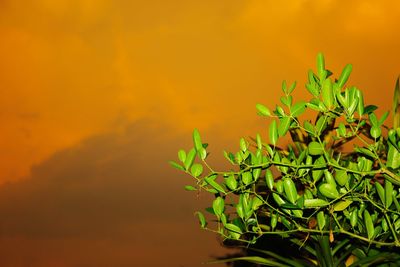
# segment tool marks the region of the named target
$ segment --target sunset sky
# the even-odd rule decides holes
[[[314,68],[316,54],[323,51],[328,69],[338,74],[347,63],[353,63],[353,73],[349,83],[363,90],[366,103],[380,105],[379,114],[390,109],[395,80],[400,73],[399,1],[267,0],[205,0],[201,1],[155,0],[142,1],[124,0],[33,0],[0,0],[0,266],[188,266],[200,267],[200,262],[224,253],[213,234],[200,231],[192,212],[203,207],[205,202],[182,190],[183,185],[190,183],[188,178],[168,166],[168,160],[175,159],[178,148],[190,148],[192,128],[199,128],[205,141],[210,142],[213,164],[222,163],[222,148],[236,148],[239,137],[256,135],[257,131],[266,136],[266,121],[256,116],[255,103],[262,103],[272,108],[280,97],[282,80],[299,82],[295,97],[308,99],[304,85],[308,69]]]

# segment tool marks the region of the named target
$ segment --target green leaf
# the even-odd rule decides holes
[[[194,129],[193,134],[193,138],[195,149],[198,150],[203,147],[202,144],[202,143],[199,131],[196,129]]]
[[[225,183],[229,189],[234,190],[237,188],[237,182],[235,178],[234,174],[232,174],[228,176],[229,177],[225,179]]]
[[[281,103],[285,105],[286,106],[290,107],[291,106],[292,98],[291,96],[284,96],[280,98]]]
[[[364,114],[365,110],[364,105],[363,95],[362,91],[358,90],[357,91],[358,104],[357,105],[358,113],[360,116]]]
[[[323,83],[322,88],[322,92],[323,102],[328,109],[330,109],[333,107],[334,103],[334,96],[332,87],[332,83],[330,79],[328,77]]]
[[[317,58],[317,71],[320,78],[323,76],[324,76],[325,67],[325,63],[323,54],[322,53],[318,53]]]
[[[318,228],[321,230],[323,230],[325,226],[326,222],[325,217],[325,215],[323,211],[319,211],[317,214],[317,220]]]
[[[208,225],[207,224],[205,217],[201,212],[197,211],[196,213],[198,217],[199,221],[200,224],[202,228],[204,228]]]
[[[224,198],[218,197],[213,201],[212,206],[213,210],[216,215],[219,216],[224,212],[225,207],[225,203],[223,199]]]
[[[270,142],[275,146],[277,142],[278,138],[278,136],[277,125],[276,120],[273,120],[270,125],[269,130],[269,134]]]
[[[285,115],[285,113],[282,107],[278,106],[276,106],[275,114],[276,114],[280,117],[286,116]]]
[[[274,178],[271,170],[269,169],[267,169],[265,175],[266,183],[267,185],[270,190],[273,190],[274,182]]]
[[[224,156],[231,164],[235,164],[235,155],[234,157],[233,153],[224,151]]]
[[[203,147],[201,147],[198,151],[197,149],[197,153],[201,160],[202,160],[206,159],[207,155],[206,149]]]
[[[393,190],[393,185],[390,181],[386,180],[385,181],[385,197],[386,195],[385,202],[385,207],[388,208],[390,207],[393,201],[393,196],[392,198]]]
[[[310,134],[315,135],[315,130],[313,125],[308,121],[304,121],[304,127],[306,131]]]
[[[315,81],[314,83],[308,84],[306,84],[306,88],[313,96],[317,97],[319,94],[319,92],[316,86]]]
[[[379,121],[379,125],[382,125],[387,118],[389,114],[389,113],[387,110],[382,116]]]
[[[368,210],[364,210],[364,221],[367,232],[368,239],[371,240],[373,238],[375,229],[374,228],[373,222],[370,213],[369,214]]]
[[[233,238],[235,239],[239,239],[241,234],[242,234],[242,232],[240,228],[236,225],[231,223],[226,223],[224,226],[230,233]]]
[[[196,151],[195,148],[192,148],[187,155],[186,158],[184,165],[186,170],[189,170],[193,163],[196,155]]]
[[[271,116],[271,113],[269,109],[265,106],[261,104],[256,104],[256,108],[258,112],[259,115],[268,117]]]
[[[261,150],[262,148],[262,142],[260,134],[257,133],[256,138],[257,148]]]
[[[196,163],[192,165],[191,170],[191,174],[195,177],[199,177],[203,172],[203,166],[200,164]]]
[[[289,117],[282,117],[280,120],[280,124],[278,129],[278,133],[280,137],[284,137],[289,129],[291,122],[291,118]]]
[[[306,107],[306,103],[303,101],[299,101],[301,102],[298,102],[291,107],[291,116],[293,117],[297,117],[304,113]]]
[[[244,152],[246,152],[248,148],[248,144],[247,141],[243,138],[241,138],[240,141],[240,149]]]
[[[325,129],[327,125],[328,120],[327,116],[324,115],[319,117],[316,123],[316,128],[315,126],[316,132],[319,136]]]
[[[294,90],[297,84],[297,83],[295,80],[291,85],[288,91],[288,94],[291,94]]]
[[[205,180],[205,181],[216,190],[221,193],[226,194],[226,193],[222,186],[218,184],[215,180],[217,177],[217,175],[212,175],[203,179]]]
[[[385,191],[381,184],[377,181],[375,181],[375,187],[381,201],[384,206],[385,204]]]
[[[382,132],[380,127],[378,126],[372,126],[370,130],[370,133],[373,138],[375,138],[375,139],[380,137],[381,136],[381,132]]]
[[[339,79],[337,83],[340,88],[342,88],[344,86],[348,79],[350,75],[352,70],[352,66],[351,64],[347,64],[344,68]]]
[[[245,185],[249,185],[253,180],[253,177],[251,172],[247,171],[243,173],[242,172],[242,177],[241,177],[243,182]]]
[[[334,205],[334,211],[342,211],[346,209],[353,201],[351,200],[342,200],[338,202]]]
[[[292,179],[290,178],[284,178],[283,181],[283,185],[285,194],[288,200],[293,204],[295,204],[298,196],[296,187]]]
[[[309,155],[315,156],[318,155],[322,155],[324,152],[324,147],[319,143],[315,141],[313,141],[309,143],[308,148]]]
[[[304,202],[304,207],[307,208],[314,208],[321,207],[329,205],[329,202],[325,201],[327,200],[319,199],[305,199]]]
[[[393,145],[389,144],[389,149],[387,155],[387,159],[386,166],[391,168],[396,169],[400,167],[400,154],[399,152]]]
[[[366,148],[360,147],[356,147],[353,149],[357,152],[367,155],[367,156],[372,158],[375,159],[376,157],[376,156],[373,152]]]
[[[342,170],[338,169],[337,171],[336,169],[335,178],[336,182],[341,186],[344,186],[347,182],[349,178],[348,179],[348,175],[346,171],[344,170]]]
[[[287,89],[287,85],[285,80],[282,81],[282,86],[281,87],[284,94],[288,94]]]
[[[257,196],[253,198],[252,203],[252,210],[254,211],[258,209],[258,208],[264,204],[264,201],[260,198],[262,197],[257,197]]]
[[[364,113],[362,114],[370,114],[374,111],[378,109],[378,107],[374,105],[369,105],[364,108]]]
[[[187,185],[183,188],[187,191],[196,191],[198,190],[194,187],[190,185]]]
[[[185,171],[185,168],[179,164],[173,161],[169,161],[169,164],[173,167],[179,170],[184,171]]]
[[[323,183],[325,184],[321,184],[319,188],[318,188],[321,194],[326,197],[331,199],[335,199],[339,197],[339,194],[335,186],[331,185],[333,184]]]
[[[375,113],[369,113],[369,119],[372,125],[372,126],[379,127],[379,125],[377,117],[376,117]]]
[[[182,149],[178,151],[178,157],[181,162],[184,163],[186,159],[186,152]]]

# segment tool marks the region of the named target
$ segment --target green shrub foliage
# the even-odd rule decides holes
[[[197,129],[193,133],[194,147],[188,151],[182,150],[178,152],[179,162],[170,162],[174,167],[193,177],[195,184],[186,186],[185,190],[213,194],[215,198],[205,212],[196,211],[202,228],[216,232],[223,237],[259,251],[262,256],[248,256],[241,259],[270,266],[400,266],[398,253],[400,228],[400,178],[399,174],[400,160],[400,128],[390,128],[384,125],[388,112],[379,117],[375,113],[377,106],[365,105],[362,91],[353,86],[346,86],[352,67],[349,63],[335,80],[331,72],[326,69],[323,57],[320,53],[317,57],[317,72],[309,71],[306,88],[311,95],[310,101],[294,101],[292,94],[297,84],[282,84],[283,95],[274,111],[261,104],[256,105],[257,113],[269,121],[267,132],[268,138],[262,138],[260,134],[253,138],[240,138],[238,152],[224,152],[224,157],[233,165],[230,171],[217,171],[207,164],[207,145],[203,142]],[[276,240],[276,236],[285,241],[287,246],[296,246],[301,253],[289,256],[257,246],[259,240]],[[290,134],[291,140],[284,148],[280,147],[280,139]],[[300,119],[305,112],[315,114],[315,120]]]

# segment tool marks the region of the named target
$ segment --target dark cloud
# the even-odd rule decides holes
[[[28,240],[58,240],[62,242],[77,238],[76,246],[81,246],[82,242],[97,241],[111,242],[114,246],[124,244],[143,248],[147,246],[148,254],[152,249],[171,253],[172,248],[202,246],[198,243],[184,245],[184,242],[194,242],[190,237],[193,227],[198,227],[192,215],[194,209],[204,206],[204,201],[199,201],[191,194],[182,190],[186,177],[170,167],[166,161],[176,158],[178,144],[187,143],[191,138],[181,139],[168,137],[168,128],[142,121],[132,124],[124,133],[98,136],[87,139],[79,145],[56,153],[46,161],[34,167],[30,178],[23,181],[5,184],[0,189],[0,240],[19,237]],[[179,261],[179,256],[175,255],[171,262]],[[200,232],[196,230],[193,237],[197,239]],[[170,249],[162,248],[166,243]]]

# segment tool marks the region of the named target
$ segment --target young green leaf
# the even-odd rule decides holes
[[[247,141],[243,138],[241,138],[240,141],[240,149],[244,152],[246,152],[248,148],[248,144]]]
[[[213,187],[213,189],[217,190],[217,192],[222,192],[220,193],[226,194],[226,193],[223,187],[216,182],[215,180],[217,177],[217,175],[213,175],[209,176],[204,178],[204,179],[207,183],[208,184]]]
[[[224,199],[220,197],[218,197],[213,201],[212,206],[213,210],[216,215],[219,216],[224,212],[224,208],[225,204]]]
[[[251,172],[247,171],[243,173],[242,174],[241,179],[242,177],[242,181],[245,185],[249,185],[253,180],[253,177]]]
[[[286,178],[284,179],[283,180],[283,185],[285,194],[287,199],[293,204],[295,204],[298,196],[296,187],[292,179],[290,178]]]
[[[278,133],[276,120],[273,120],[270,125],[269,130],[269,134],[270,142],[275,146],[277,142],[278,138]]]
[[[319,188],[318,188],[321,194],[326,197],[331,199],[335,199],[339,197],[339,194],[335,186],[331,185],[333,184],[323,183],[325,184],[321,184]]]
[[[196,163],[192,165],[191,170],[191,174],[195,177],[199,177],[203,172],[203,166],[200,164]]]
[[[239,239],[241,234],[242,234],[242,232],[240,228],[236,225],[231,223],[226,223],[224,226],[230,233],[233,238],[235,239]]]
[[[187,191],[195,191],[198,189],[190,185],[187,185],[183,188]]]
[[[324,147],[319,143],[315,141],[313,141],[309,143],[308,148],[309,155],[315,156],[318,155],[322,155],[324,152]]]
[[[390,181],[386,180],[385,181],[385,207],[388,208],[392,205],[393,199],[392,195],[393,191],[393,185]]]
[[[265,173],[266,184],[269,189],[272,190],[273,190],[274,184],[274,178],[271,170],[269,169],[267,169]]]
[[[179,170],[184,171],[185,171],[185,168],[179,164],[173,161],[169,161],[169,164],[173,167]]]
[[[281,118],[280,119],[280,124],[278,129],[278,133],[280,137],[284,137],[289,129],[291,122],[291,117],[283,117]]]
[[[387,110],[382,116],[379,121],[379,125],[383,125],[384,122],[387,118],[389,114],[389,113]]]
[[[181,162],[184,163],[186,159],[186,152],[182,149],[178,151],[178,157]]]
[[[297,83],[295,80],[291,85],[288,91],[288,94],[291,94],[294,90],[297,84]]]
[[[335,101],[333,92],[332,83],[330,79],[328,77],[323,83],[322,88],[322,92],[323,102],[328,109],[331,109],[333,106]]]
[[[306,103],[303,101],[299,101],[301,102],[298,102],[292,106],[290,110],[291,112],[291,116],[293,117],[297,117],[304,113],[306,107]]]
[[[274,230],[276,228],[278,220],[278,215],[274,213],[271,215],[270,225],[272,230]]]
[[[237,186],[237,182],[235,178],[234,174],[232,174],[228,176],[229,177],[225,179],[225,183],[229,189],[234,190],[236,190]]]
[[[369,119],[372,125],[373,126],[378,127],[379,125],[377,117],[375,114],[376,113],[371,112],[373,113],[369,113]]]
[[[358,90],[357,91],[357,96],[358,100],[357,109],[359,115],[361,116],[363,115],[365,110],[364,108],[364,104],[363,95],[362,91]]]
[[[305,122],[304,120],[304,127],[307,132],[312,135],[315,135],[315,131],[314,127],[310,122],[306,120]]]
[[[368,239],[371,240],[373,238],[375,229],[374,230],[374,226],[370,213],[369,214],[368,210],[364,210],[364,221],[367,232]]]
[[[196,155],[196,151],[195,148],[192,148],[187,155],[185,161],[184,165],[186,170],[189,170],[193,163]]]
[[[347,171],[338,169],[337,171],[336,169],[335,178],[336,182],[341,186],[345,186],[345,185],[347,182],[349,178],[348,177]]]
[[[352,200],[344,200],[337,202],[334,206],[334,211],[342,211],[349,207],[353,202]]]
[[[329,205],[329,202],[325,201],[327,200],[319,199],[305,199],[304,202],[304,207],[307,208],[316,208],[325,206]]]
[[[197,211],[196,213],[198,216],[199,222],[202,228],[204,228],[208,225],[207,224],[205,217],[201,212]]]
[[[193,137],[194,145],[196,149],[196,150],[200,150],[201,147],[202,149],[202,143],[199,131],[196,129],[194,129],[193,133]]]
[[[370,133],[373,138],[375,138],[375,139],[380,137],[381,135],[381,128],[378,126],[372,126],[370,130]]]
[[[323,76],[324,76],[325,67],[325,63],[323,54],[322,53],[318,53],[317,58],[317,71],[320,78]]]
[[[260,134],[257,133],[256,138],[257,147],[260,151],[262,148],[262,142]]]
[[[340,88],[342,88],[344,86],[348,79],[350,75],[352,70],[352,66],[351,64],[347,64],[344,68],[337,83]]]
[[[336,183],[334,178],[331,172],[327,170],[324,170],[324,174],[326,183],[328,183],[334,186],[335,187],[336,187]]]
[[[259,115],[268,117],[271,116],[271,113],[269,109],[265,106],[261,104],[256,104],[256,108],[258,112]]]
[[[350,223],[353,228],[357,225],[358,219],[358,210],[356,209],[354,210],[353,210],[350,216]]]
[[[325,226],[326,222],[324,213],[323,211],[319,211],[317,214],[317,220],[318,228],[321,230],[323,230]]]

